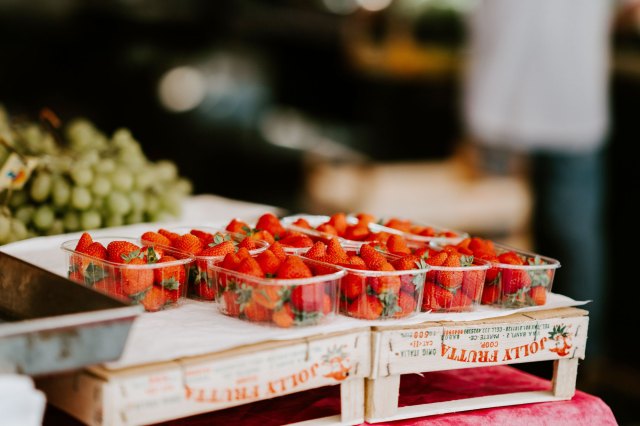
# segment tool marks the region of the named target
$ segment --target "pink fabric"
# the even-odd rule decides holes
[[[600,398],[578,391],[572,400],[520,405],[470,411],[375,424],[396,426],[413,425],[447,426],[454,425],[524,425],[528,426],[565,425],[618,425],[611,410]],[[412,405],[478,396],[525,391],[550,389],[551,382],[508,366],[498,366],[439,372],[401,376],[400,406]],[[321,388],[205,414],[163,423],[162,426],[186,426],[223,425],[274,426],[337,414],[340,410],[339,386]]]

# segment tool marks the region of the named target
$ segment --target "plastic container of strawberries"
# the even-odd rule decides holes
[[[68,273],[68,278],[72,281],[130,304],[142,304],[147,312],[153,312],[179,306],[186,296],[188,270],[195,260],[193,255],[164,246],[144,242],[138,238],[112,236],[108,237],[94,238],[93,241],[100,243],[106,248],[111,241],[126,241],[141,247],[140,256],[151,263],[137,264],[117,263],[96,258],[75,250],[79,239],[64,241],[60,247],[66,254]],[[162,261],[163,256],[172,256],[174,260]]]
[[[215,274],[213,268],[216,263],[222,261],[225,256],[213,256],[195,255],[195,261],[190,265],[187,278],[187,297],[191,299],[215,302],[217,288],[215,282]],[[221,242],[225,240],[231,240],[236,244],[249,237],[243,234],[231,232],[220,228],[205,226],[180,226],[167,228],[167,230],[181,235],[196,230],[211,235],[214,242]],[[255,240],[256,248],[248,251],[251,255],[256,255],[268,248],[269,243],[262,240]]]
[[[491,263],[485,260],[474,258],[472,264],[468,266],[431,266],[426,278],[421,311],[426,312],[459,312],[472,311],[480,305],[487,271],[491,267]]]
[[[407,318],[419,312],[422,303],[425,279],[430,268],[427,264],[423,267],[409,270],[381,271],[356,269],[340,266],[347,272],[340,282],[339,314],[355,318],[369,320],[381,320]],[[390,254],[383,254],[391,263],[400,257]],[[346,251],[350,250],[347,244]]]
[[[498,255],[512,251],[523,261],[523,265],[512,264],[492,261],[491,267],[486,274],[481,304],[498,306],[504,308],[516,308],[532,306],[540,306],[546,304],[548,295],[551,291],[556,271],[561,265],[558,260],[498,243],[493,244]]]
[[[217,301],[219,311],[226,315],[253,323],[284,328],[309,326],[323,324],[336,317],[339,283],[346,272],[339,267],[292,254],[291,256],[299,257],[314,273],[314,277],[285,279],[281,278],[261,278],[224,268],[214,261],[213,269],[217,285]]]
[[[413,230],[408,232],[385,225],[391,218],[381,218],[375,223],[369,223],[370,230],[375,233],[384,232],[403,236],[409,246],[415,247],[426,246],[431,244],[444,245],[457,243],[465,238],[469,237],[469,234],[463,231],[410,221],[404,221],[409,223]],[[418,229],[425,230],[424,235],[418,233]]]

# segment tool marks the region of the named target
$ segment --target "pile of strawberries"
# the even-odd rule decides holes
[[[316,324],[336,311],[335,305],[339,276],[340,269],[304,259],[298,255],[286,253],[280,242],[274,242],[269,248],[257,255],[251,255],[248,250],[241,248],[237,252],[228,254],[215,266],[219,295],[220,308],[225,314],[254,322],[271,323],[283,328]]]
[[[371,320],[406,317],[416,312],[420,299],[425,278],[425,264],[419,259],[412,259],[384,254],[377,250],[374,242],[361,245],[358,252],[345,250],[336,237],[327,242],[319,241],[303,255],[308,258],[337,265],[347,269],[347,274],[341,279],[339,308],[341,313],[352,317]]]
[[[297,227],[303,229],[315,231],[321,233],[326,237],[325,242],[332,237],[339,237],[346,240],[359,241],[370,241],[375,239],[373,234],[369,228],[369,224],[374,221],[374,216],[364,213],[360,213],[354,216],[358,221],[355,223],[348,223],[347,216],[344,212],[340,212],[332,215],[324,222],[314,227],[304,218],[299,218],[291,224]],[[319,241],[319,238],[314,239]]]
[[[94,241],[89,233],[83,232],[75,247],[76,254],[70,255],[69,276],[71,280],[88,286],[96,290],[132,303],[141,303],[146,311],[154,312],[176,304],[184,294],[186,279],[186,266],[192,259],[187,255],[151,244],[139,245],[127,240],[112,240],[105,247],[100,241]],[[145,267],[151,264],[156,267]]]
[[[279,218],[272,213],[267,212],[259,217],[254,228],[250,227],[247,223],[234,217],[228,224],[225,229],[228,231],[243,234],[252,238],[266,241],[270,244],[277,241],[288,251],[296,252],[298,249],[310,247],[314,244],[310,236],[304,233],[286,229],[282,224]]]
[[[486,260],[492,263],[492,267],[487,271],[481,303],[489,305],[497,304],[507,307],[542,305],[546,303],[547,292],[553,278],[554,269],[539,268],[541,269],[526,268],[527,265],[539,265],[544,264],[540,257],[522,255],[513,250],[503,250],[499,254],[492,241],[476,237],[463,239],[457,246],[461,250],[465,250],[478,258]],[[512,264],[516,267],[508,267]]]
[[[226,232],[210,232],[200,229],[192,229],[185,233],[179,233],[161,228],[157,231],[147,231],[140,236],[141,240],[147,242],[170,247],[180,251],[192,254],[196,257],[196,262],[189,267],[188,280],[188,297],[204,300],[214,300],[216,295],[216,287],[212,267],[214,262],[223,258],[226,254],[233,253],[243,248],[251,253],[255,253],[266,248],[268,243],[257,238],[247,237],[245,235]]]
[[[393,217],[383,222],[383,226],[395,229],[405,233],[427,237],[439,237],[452,238],[459,237],[459,235],[456,231],[448,230],[436,229],[430,226],[416,224],[410,220]]]

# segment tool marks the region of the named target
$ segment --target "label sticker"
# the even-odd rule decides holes
[[[22,157],[15,152],[11,153],[0,170],[0,190],[2,190],[10,188],[15,190],[20,189],[24,186],[39,161],[34,157]]]

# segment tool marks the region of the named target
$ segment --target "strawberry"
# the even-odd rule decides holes
[[[481,299],[481,303],[485,305],[491,305],[496,303],[500,297],[501,289],[499,284],[495,284],[493,285],[485,285],[482,294]]]
[[[165,297],[166,305],[172,304],[170,305],[176,304],[179,300],[181,295],[181,291],[179,290],[171,290],[164,288],[163,290]]]
[[[399,235],[394,234],[389,236],[386,244],[388,251],[394,254],[401,255],[405,254],[409,254],[412,252],[407,245],[405,238]]]
[[[135,296],[148,289],[153,285],[154,277],[154,273],[153,269],[145,268],[141,268],[140,265],[147,265],[141,258],[133,258],[128,262],[126,266],[122,268],[121,273],[122,289],[125,295],[130,296]]]
[[[373,215],[366,213],[361,213],[363,212],[356,214],[356,218],[358,219],[358,223],[359,225],[368,226],[369,223],[372,223],[376,221],[375,217]]]
[[[236,254],[238,253],[228,253],[220,264],[219,266],[223,268],[232,270],[236,270],[242,259]]]
[[[272,244],[276,241],[274,237],[269,231],[265,230],[261,230],[256,232],[251,235],[250,236],[251,239],[264,241],[268,243],[268,244]]]
[[[193,289],[195,296],[203,300],[214,300],[216,295],[216,286],[208,283],[206,279],[200,281],[194,285]]]
[[[485,270],[470,270],[468,271],[464,271],[464,275],[462,285],[462,292],[466,294],[474,302],[479,302],[481,297],[485,281]]]
[[[366,283],[371,289],[375,294],[379,295],[383,293],[397,294],[400,291],[401,283],[400,277],[396,275],[397,276],[389,276],[367,277]]]
[[[314,244],[313,240],[307,235],[301,234],[292,234],[278,241],[284,246],[297,248],[310,247]]]
[[[224,229],[231,232],[244,234],[246,235],[251,233],[252,231],[251,227],[245,222],[234,217],[227,225]]]
[[[124,301],[129,301],[122,291],[122,286],[121,281],[116,281],[109,279],[104,279],[96,282],[93,287],[94,290],[98,291]]]
[[[165,292],[159,287],[154,286],[150,288],[140,302],[144,307],[147,312],[155,312],[160,310],[164,307],[166,303]]]
[[[509,251],[507,252],[501,253],[498,257],[498,258],[501,264],[502,263],[513,265],[524,265],[524,261],[523,260],[518,254],[513,251]]]
[[[301,258],[293,256],[288,256],[282,263],[278,269],[276,273],[277,278],[285,279],[300,278],[308,278],[313,276],[311,271]]]
[[[75,250],[76,251],[83,253],[89,245],[93,243],[93,240],[91,236],[88,232],[83,232],[76,245]]]
[[[529,296],[532,300],[534,304],[540,306],[540,305],[544,305],[546,302],[547,292],[545,287],[543,286],[536,286],[531,288],[529,291]]]
[[[362,246],[359,253],[360,256],[364,261],[368,268],[373,270],[377,270],[381,264],[387,262],[386,258],[369,243]]]
[[[439,270],[437,275],[437,279],[438,283],[444,287],[449,289],[453,289],[459,287],[462,283],[464,276],[464,271]],[[442,265],[442,267],[447,268],[457,268],[462,266],[461,260],[459,255],[453,252],[452,251]]]
[[[223,311],[228,315],[236,317],[240,316],[240,309],[239,296],[235,291],[227,290],[222,294],[223,306]]]
[[[205,246],[198,254],[199,257],[224,256],[230,253],[234,253],[236,251],[236,247],[232,241],[227,240],[212,246]]]
[[[287,255],[282,245],[278,242],[271,243],[267,250],[273,252],[280,261],[284,261],[286,259]]]
[[[463,291],[457,291],[453,298],[451,305],[449,309],[451,311],[466,311],[472,309],[473,302],[471,298]]]
[[[107,246],[107,259],[112,262],[117,263],[124,263],[133,257],[139,256],[140,254],[141,247],[128,241],[120,240],[115,240],[110,242]]]
[[[264,307],[268,309],[272,309],[276,308],[276,307],[283,297],[281,290],[282,290],[283,286],[275,285],[260,285],[253,289],[251,294],[254,301]]]
[[[415,229],[411,232],[418,235],[428,237],[432,237],[436,236],[436,232],[435,231],[432,227],[426,226],[419,229]]]
[[[243,259],[252,257],[250,253],[246,248],[242,247],[237,250],[236,255],[237,255],[239,259]]]
[[[367,225],[356,224],[356,225],[348,226],[344,234],[344,238],[350,240],[359,241],[363,241],[369,237],[371,233]]]
[[[162,228],[158,230],[158,233],[164,236],[170,240],[172,242],[178,238],[180,237],[180,235],[174,232]]]
[[[392,262],[393,267],[397,270],[410,270],[418,268],[418,265],[421,260],[418,256],[412,255],[407,255]]]
[[[499,273],[500,273],[501,268],[500,268],[496,266],[493,266],[487,270],[485,278],[485,282],[488,283],[492,283],[497,278]],[[486,258],[482,257],[480,258],[489,261],[493,263],[498,261],[497,257],[493,257]]]
[[[423,311],[433,310],[436,311],[447,310],[452,306],[454,294],[452,292],[433,282],[429,281],[425,286],[422,307]]]
[[[279,219],[272,213],[268,212],[259,217],[255,227],[258,230],[265,230],[269,232],[275,239],[280,239],[286,230],[282,225]]]
[[[196,236],[192,234],[188,233],[189,234],[184,234],[175,239],[172,243],[172,247],[178,250],[196,255],[202,250],[203,246],[202,241]]]
[[[531,278],[526,270],[520,269],[502,268],[501,275],[501,283],[502,287],[503,295],[509,295],[519,293],[523,288],[527,288],[531,283]]]
[[[257,245],[256,240],[249,238],[243,238],[238,245],[239,249],[243,247],[250,251],[257,249]]]
[[[304,312],[317,312],[322,311],[324,303],[324,283],[316,283],[314,284],[307,284],[294,286],[291,292],[291,304],[297,311]]]
[[[309,229],[309,230],[313,229],[309,222],[306,219],[302,218],[297,218],[292,224],[300,228]]]
[[[342,246],[337,238],[331,238],[327,243],[326,255],[332,256],[339,259],[339,263],[348,261],[348,256],[346,252]]]
[[[289,304],[285,303],[280,309],[273,312],[271,319],[273,323],[279,327],[284,328],[288,328],[292,326],[294,322],[294,314]]]
[[[334,311],[334,307],[331,296],[329,294],[325,293],[323,295],[322,312],[324,315],[328,315]]]
[[[258,263],[255,259],[251,257],[246,258],[242,259],[236,269],[237,272],[242,273],[248,275],[264,278],[265,274]]]
[[[403,220],[396,218],[390,218],[384,225],[384,226],[395,229],[400,230],[400,231],[409,233],[411,229],[411,222],[408,220]]]
[[[331,225],[327,223],[323,223],[316,228],[316,230],[325,234],[331,235],[334,236],[339,236],[337,230]]]
[[[366,264],[364,260],[360,257],[356,255],[350,255],[348,259],[348,267],[354,269],[362,269],[362,270],[366,269]]]
[[[153,270],[154,276],[154,283],[155,283],[164,288],[172,291],[179,290],[186,280],[186,276],[185,267],[179,263],[178,265],[159,267]],[[177,259],[169,255],[165,255],[157,262],[160,264],[175,261]]]
[[[325,256],[326,254],[326,249],[327,247],[325,243],[321,241],[316,241],[310,249],[305,252],[304,256],[313,259],[317,260]]]
[[[168,246],[171,246],[171,240],[165,236],[157,232],[147,231],[142,234],[140,238],[142,242],[149,244]]]
[[[269,276],[273,277],[276,273],[282,262],[280,260],[271,250],[266,250],[256,256],[256,260],[260,266],[263,272]]]
[[[334,228],[339,236],[344,236],[347,226],[347,222],[345,213],[339,212],[341,213],[336,213],[331,216],[327,222],[330,225]]]
[[[383,306],[380,300],[375,296],[364,293],[348,305],[347,310],[347,314],[352,317],[370,320],[378,319],[382,314],[383,310]]]
[[[270,309],[268,309],[252,300],[251,300],[245,304],[242,312],[247,319],[254,322],[263,322],[267,321],[271,318],[272,312]]]
[[[102,260],[106,260],[108,255],[107,250],[100,242],[93,242],[85,249],[84,254]]]
[[[84,277],[82,270],[73,268],[73,269],[69,271],[68,278],[70,280],[80,284],[85,284]]]
[[[365,283],[366,277],[361,275],[352,273],[347,273],[342,279],[340,285],[340,289],[343,295],[350,300],[352,300],[358,297],[364,293],[366,287]]]
[[[393,316],[397,318],[408,316],[416,311],[417,305],[416,299],[414,298],[413,294],[410,294],[403,291],[400,291],[397,303],[400,310],[394,313]]]
[[[201,240],[203,246],[206,246],[210,244],[214,241],[214,235],[208,232],[196,229],[191,229],[189,233],[196,236],[197,237]]]

